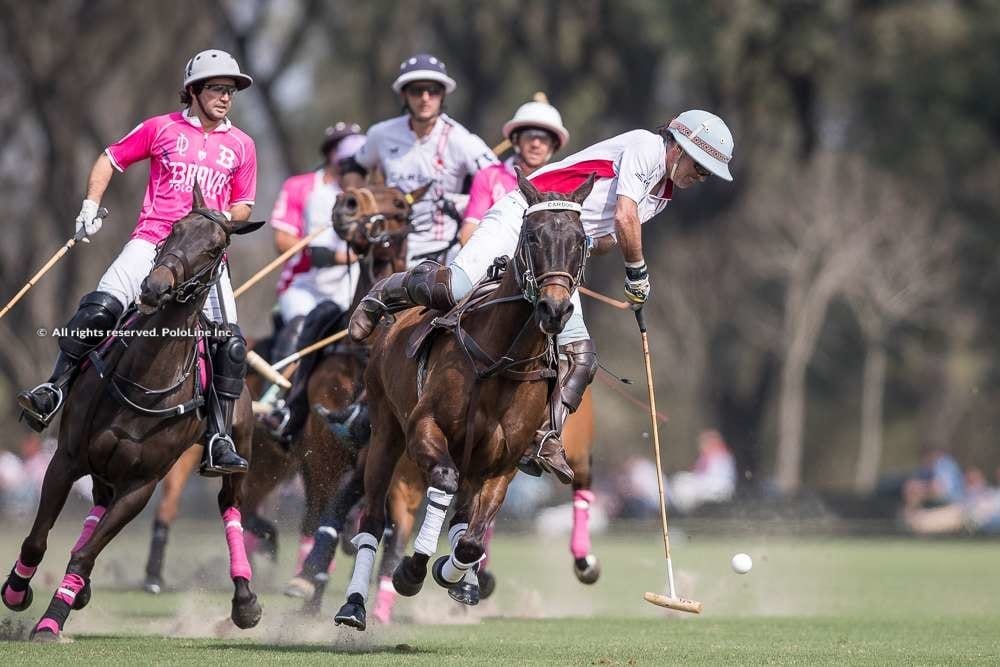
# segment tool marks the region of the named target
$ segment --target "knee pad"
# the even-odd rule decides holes
[[[598,359],[595,345],[591,339],[585,339],[561,346],[561,351],[567,356],[568,366],[566,370],[562,390],[562,401],[569,409],[573,413],[579,405],[586,389],[593,380],[598,369]]]
[[[232,399],[237,399],[242,392],[246,371],[246,363],[247,351],[245,339],[237,326],[231,325],[232,335],[219,343],[213,356],[213,385],[220,397]]]
[[[105,292],[95,291],[84,296],[81,300],[77,311],[67,325],[70,335],[59,338],[59,348],[71,358],[78,359],[84,356],[103,341],[115,327],[124,310],[123,306],[115,297]]]

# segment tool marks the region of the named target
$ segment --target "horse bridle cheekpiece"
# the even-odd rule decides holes
[[[582,281],[589,252],[589,243],[584,245],[581,251],[581,260],[576,276],[562,271],[549,271],[536,276],[534,265],[529,247],[529,241],[526,234],[523,234],[514,255],[513,263],[519,286],[525,299],[533,305],[537,304],[541,288],[548,284],[564,279],[568,281],[567,289],[572,294]],[[567,211],[579,214],[583,211],[581,204],[567,200],[550,200],[537,203],[528,207],[523,214],[524,221],[534,213],[544,211]]]
[[[174,285],[169,292],[169,299],[179,303],[186,303],[193,299],[198,298],[218,282],[222,274],[221,267],[225,253],[221,252],[215,260],[181,282],[178,282],[179,278],[174,262],[164,262],[168,258],[173,256],[182,267],[184,277],[190,274],[190,264],[188,258],[173,249],[164,253],[161,245],[153,266],[163,266],[170,271],[174,279]],[[226,246],[228,246],[230,234],[226,227],[227,220],[221,212],[202,208],[193,208],[191,213],[206,218],[220,227],[226,235]],[[207,275],[210,279],[202,282]]]

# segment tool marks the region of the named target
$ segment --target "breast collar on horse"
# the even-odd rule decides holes
[[[462,326],[462,320],[465,316],[499,304],[525,300],[534,308],[540,297],[540,290],[543,283],[564,280],[571,295],[582,280],[588,248],[582,248],[583,257],[577,275],[553,271],[536,275],[530,252],[522,234],[512,259],[505,256],[497,258],[485,277],[477,283],[465,298],[447,314],[431,321],[430,329],[440,328],[452,331],[475,372],[478,381],[498,375],[516,381],[532,381],[555,378],[557,374],[558,355],[554,336],[549,335],[545,351],[538,355],[516,360],[512,355],[517,345],[532,324],[533,314],[527,318],[505,353],[496,359],[492,358]],[[583,212],[580,204],[566,200],[551,200],[532,205],[525,210],[523,218],[540,211],[562,211]],[[505,297],[490,299],[504,272],[511,269],[515,270],[515,276],[520,293]],[[418,397],[422,392],[428,346],[424,346],[418,362]],[[515,370],[543,360],[543,367],[530,370]]]
[[[118,382],[140,390],[144,396],[163,396],[177,390],[190,376],[197,366],[199,336],[195,341],[180,378],[170,386],[160,389],[151,389],[118,374],[114,370],[121,358],[116,359],[111,365],[105,363],[103,354],[110,350],[110,345],[91,351],[88,355],[88,359],[101,379],[107,381],[107,390],[120,405],[145,416],[163,419],[181,416],[198,410],[205,405],[204,390],[201,386],[199,374],[195,373],[195,385],[192,398],[178,405],[159,409],[143,407],[127,397]],[[224,251],[216,260],[178,284],[171,289],[172,300],[179,303],[186,303],[203,295],[221,280]],[[225,226],[226,219],[220,212],[203,208],[193,208],[192,213],[203,216],[221,227],[226,232],[227,242],[230,235]],[[162,257],[154,259],[154,267],[164,258],[171,257],[176,258],[183,268],[185,276],[190,273],[190,264],[186,257],[171,250]],[[202,313],[198,318],[200,327],[204,332],[210,324]],[[178,277],[176,268],[170,263],[161,264],[173,274],[176,283]],[[113,340],[127,349],[129,344],[121,337]],[[211,355],[207,355],[206,360],[210,365]],[[210,276],[209,280],[202,282],[204,276]]]

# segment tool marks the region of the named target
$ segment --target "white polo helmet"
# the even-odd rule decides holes
[[[399,74],[392,84],[392,90],[399,94],[405,85],[414,81],[434,81],[444,85],[446,94],[453,92],[457,86],[455,80],[448,76],[445,63],[431,54],[417,54],[405,60],[400,65]]]
[[[669,122],[668,128],[673,137],[693,160],[712,173],[728,182],[733,180],[728,165],[732,157],[734,144],[731,132],[722,119],[712,113],[701,110],[687,110]]]
[[[184,80],[183,85],[185,89],[192,84],[216,77],[226,77],[233,78],[238,91],[251,87],[253,81],[251,77],[241,72],[239,65],[233,56],[227,52],[215,49],[209,49],[198,53],[188,61],[184,71]]]
[[[569,138],[569,132],[563,125],[560,112],[548,102],[546,95],[539,91],[533,97],[533,101],[521,105],[515,113],[513,118],[503,125],[502,132],[505,137],[513,142],[512,134],[519,129],[526,127],[537,127],[550,131],[556,136],[558,143],[556,150],[566,144]]]

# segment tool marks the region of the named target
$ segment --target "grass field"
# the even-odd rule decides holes
[[[74,642],[43,647],[20,641],[41,614],[62,571],[72,536],[68,530],[52,536],[48,559],[34,581],[36,603],[27,613],[0,615],[0,665],[80,660],[90,664],[160,664],[327,663],[352,659],[362,664],[463,665],[559,664],[586,665],[757,664],[1000,664],[1000,578],[996,575],[1000,545],[983,541],[938,541],[764,537],[762,531],[739,538],[699,537],[696,531],[674,537],[680,592],[706,604],[699,618],[661,610],[641,600],[644,590],[663,590],[662,546],[653,528],[647,532],[602,536],[594,542],[603,564],[603,578],[593,587],[582,587],[572,576],[565,540],[546,542],[525,535],[497,537],[492,568],[499,576],[497,595],[473,609],[458,606],[430,581],[418,597],[399,602],[397,615],[407,623],[389,627],[370,626],[366,633],[336,628],[330,620],[340,601],[351,560],[343,558],[327,597],[327,607],[317,619],[298,615],[298,602],[280,596],[280,587],[291,569],[290,539],[278,565],[260,563],[255,571],[255,584],[265,613],[259,628],[241,633],[225,620],[229,610],[224,539],[214,522],[179,522],[168,549],[167,592],[156,598],[131,590],[141,577],[149,525],[143,521],[130,529],[108,549],[95,571],[93,600],[88,608],[71,616],[66,633]],[[1,526],[3,567],[13,560],[23,527]],[[756,563],[751,573],[742,577],[729,570],[728,560],[735,551],[751,552]]]

